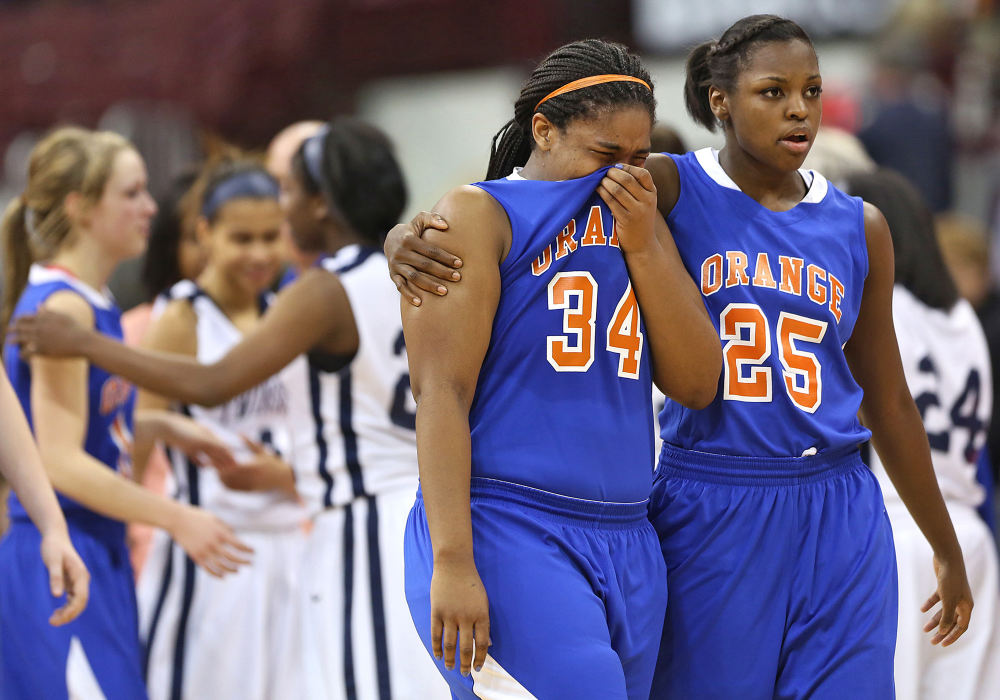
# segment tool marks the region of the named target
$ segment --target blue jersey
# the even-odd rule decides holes
[[[519,176],[476,184],[503,205],[511,224],[511,248],[500,267],[501,294],[470,415],[472,442],[472,476],[508,481],[572,497],[604,501],[631,502],[648,499],[652,477],[652,429],[645,417],[651,410],[651,382],[642,322],[616,235],[613,217],[595,191],[606,169],[580,179],[558,182],[525,180]]]
[[[91,363],[88,369],[87,427],[83,445],[86,452],[112,469],[127,475],[131,473],[131,451],[135,390],[131,384]],[[90,303],[94,314],[94,326],[97,331],[121,341],[120,311],[108,294],[101,294],[58,268],[32,265],[28,285],[18,301],[13,314],[14,318],[37,311],[50,296],[57,292],[67,290],[74,292]],[[29,423],[34,430],[31,402],[31,367],[22,359],[19,346],[9,343],[5,350],[5,368]],[[102,521],[108,532],[124,535],[124,524],[97,514],[70,498],[58,494],[61,507],[71,523],[74,518]],[[27,518],[27,514],[14,493],[10,495],[10,513],[13,518]]]
[[[868,264],[862,201],[833,187],[818,172],[802,171],[810,189],[798,205],[783,213],[769,210],[740,191],[719,164],[712,148],[673,157],[679,171],[680,197],[667,220],[686,268],[700,287],[711,318],[723,339],[724,365],[717,396],[710,406],[696,412],[668,400],[660,416],[661,435],[666,443],[701,452],[764,457],[792,457],[859,445],[871,435],[856,418],[863,394],[851,374],[842,349],[851,336],[858,315]]]

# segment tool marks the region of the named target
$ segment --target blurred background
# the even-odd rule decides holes
[[[714,37],[741,15],[766,11],[790,17],[806,27],[816,41],[825,83],[825,123],[858,135],[874,160],[902,171],[918,185],[935,211],[954,213],[981,238],[1000,238],[1000,0],[714,0],[700,3],[689,0],[293,0],[0,0],[0,205],[23,188],[26,157],[38,136],[55,125],[69,122],[119,131],[134,141],[148,162],[153,193],[158,196],[174,175],[226,143],[263,151],[272,136],[289,123],[351,112],[380,126],[394,138],[410,185],[410,212],[430,207],[447,188],[483,177],[492,135],[509,117],[521,82],[535,62],[558,44],[595,35],[625,42],[643,54],[656,82],[660,123],[672,127],[688,149],[720,144],[720,139],[694,125],[683,109],[684,54],[693,44]],[[122,267],[112,285],[124,308],[139,300],[133,280],[138,263]],[[1000,256],[994,255],[994,278],[1000,278]]]

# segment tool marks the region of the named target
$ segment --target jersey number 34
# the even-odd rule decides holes
[[[548,284],[548,309],[563,311],[563,335],[549,335],[546,340],[548,362],[557,372],[587,372],[594,361],[595,347],[598,283],[587,271],[557,273]],[[638,380],[644,339],[641,329],[641,315],[630,283],[619,301],[606,331],[606,350],[618,354],[618,376]]]

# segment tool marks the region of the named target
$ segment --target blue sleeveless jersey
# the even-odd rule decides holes
[[[115,471],[130,474],[135,390],[131,384],[91,363],[88,369],[88,418],[84,446],[86,452]],[[98,292],[59,269],[33,265],[30,272],[29,281],[14,310],[13,317],[35,313],[53,293],[65,290],[74,292],[89,302],[93,310],[96,330],[117,340],[122,341],[121,312],[109,296]],[[29,364],[22,360],[19,345],[7,344],[4,355],[6,370],[29,423],[34,431],[31,405],[31,372]],[[85,520],[100,527],[114,537],[124,537],[124,524],[95,513],[70,498],[57,494],[61,506],[72,528],[74,520]],[[12,491],[9,504],[11,518],[27,519],[28,515]]]
[[[525,180],[518,176],[476,184],[504,207],[512,228],[511,250],[500,265],[501,295],[470,415],[472,442],[472,475],[508,481],[572,497],[602,501],[633,502],[648,499],[652,476],[652,430],[646,417],[651,410],[651,381],[642,323],[615,231],[613,217],[595,191],[606,169],[580,179],[558,182]]]
[[[686,268],[700,287],[707,309],[723,340],[724,366],[717,395],[711,406],[695,412],[668,400],[659,417],[663,441],[688,450],[746,456],[793,457],[858,445],[871,435],[856,418],[863,394],[851,374],[842,349],[851,336],[858,315],[868,264],[862,201],[835,188],[816,172],[802,171],[810,189],[800,203],[787,212],[772,212],[741,192],[720,166],[711,148],[673,157],[680,176],[680,197],[667,220]]]

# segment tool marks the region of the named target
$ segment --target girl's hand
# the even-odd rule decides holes
[[[441,281],[453,282],[461,280],[461,274],[456,270],[462,266],[462,260],[436,246],[427,243],[421,238],[426,229],[448,230],[448,223],[439,214],[424,211],[419,213],[407,224],[398,224],[389,231],[384,246],[384,251],[388,262],[391,278],[402,296],[415,307],[421,304],[420,290],[439,295],[447,294],[447,289]]]
[[[645,169],[626,164],[617,164],[609,169],[597,188],[598,194],[611,210],[615,220],[619,244],[623,254],[640,253],[649,246],[656,243],[655,218],[658,214],[656,188],[650,173]]]
[[[57,598],[66,595],[66,603],[52,613],[48,622],[53,626],[60,626],[70,622],[79,616],[86,607],[89,597],[89,572],[70,541],[67,531],[44,534],[41,543],[41,556],[49,574],[49,582],[51,595]]]
[[[946,563],[935,554],[933,563],[938,583],[937,591],[922,605],[921,612],[927,612],[940,601],[943,605],[923,628],[925,633],[937,629],[930,643],[947,647],[957,641],[968,628],[973,607],[973,601],[963,562],[960,558],[957,564]]]
[[[459,562],[435,558],[430,590],[432,649],[435,658],[442,659],[448,671],[455,668],[457,646],[459,651],[460,671],[464,676],[470,675],[470,666],[481,671],[490,643],[489,630],[490,626],[488,600],[484,587],[472,560]]]
[[[158,418],[162,419],[166,433],[161,437],[164,441],[181,451],[199,466],[213,466],[219,469],[231,468],[238,466],[228,446],[223,442],[207,427],[183,415],[168,411],[157,411]]]
[[[241,436],[244,443],[253,455],[252,459],[229,466],[216,466],[220,479],[227,488],[242,491],[278,491],[296,501],[301,501],[296,488],[294,473],[290,465],[279,456],[261,444]]]
[[[41,307],[35,314],[21,316],[13,321],[9,330],[11,341],[19,344],[25,359],[34,355],[58,357],[75,357],[80,355],[80,349],[83,345],[89,330],[78,324],[71,316]]]
[[[193,561],[215,577],[221,578],[227,574],[236,572],[239,566],[249,564],[248,554],[252,554],[253,549],[238,539],[230,527],[210,512],[197,507],[179,504],[180,509],[169,532],[172,537],[186,552]]]

